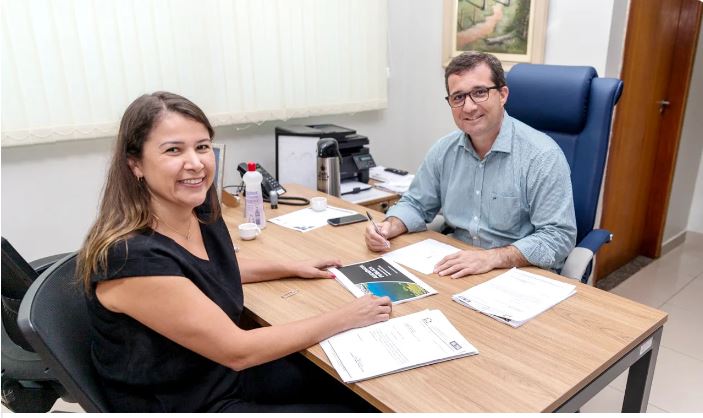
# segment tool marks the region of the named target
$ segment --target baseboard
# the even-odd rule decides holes
[[[666,254],[678,246],[684,243],[686,239],[686,235],[687,231],[684,230],[662,244],[661,252],[661,256]]]

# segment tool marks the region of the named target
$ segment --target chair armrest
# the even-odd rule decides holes
[[[592,253],[596,253],[601,246],[606,243],[610,242],[612,239],[612,234],[610,231],[603,229],[594,229],[586,235],[583,239],[577,246],[589,249]]]
[[[437,232],[442,233],[443,230],[445,226],[445,220],[442,214],[441,213],[436,215],[432,222],[431,222],[427,224],[427,229],[433,231]]]
[[[41,258],[33,261],[29,263],[32,268],[36,271],[38,275],[42,273],[49,267],[58,261],[66,257],[69,253],[61,253],[63,254],[58,254],[46,257]]]
[[[594,253],[604,244],[612,240],[612,235],[609,231],[602,229],[598,229],[590,231],[579,244],[572,251],[567,258],[561,271],[561,275],[587,283],[589,277],[584,277],[592,261]]]

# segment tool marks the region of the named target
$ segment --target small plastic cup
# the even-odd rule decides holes
[[[238,226],[239,233],[241,240],[253,240],[261,233],[261,229],[254,223],[243,223]]]
[[[327,199],[324,197],[313,197],[310,202],[311,204],[311,208],[315,211],[320,212],[326,210],[327,206]]]

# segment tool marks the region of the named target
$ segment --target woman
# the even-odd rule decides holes
[[[78,273],[85,287],[94,332],[92,358],[113,409],[123,411],[192,411],[267,412],[290,411],[354,411],[357,398],[335,381],[291,355],[337,333],[388,319],[391,311],[389,298],[363,297],[335,311],[281,326],[244,330],[239,326],[243,305],[242,284],[285,277],[332,278],[323,268],[340,264],[337,260],[283,264],[235,258],[232,241],[223,220],[212,184],[215,173],[215,160],[211,145],[214,132],[204,113],[190,101],[173,93],[159,92],[137,98],[123,115],[98,217],[79,255]],[[315,398],[328,403],[316,403]]]

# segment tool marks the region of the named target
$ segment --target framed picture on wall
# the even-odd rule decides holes
[[[454,57],[465,51],[474,50],[491,53],[500,59],[506,71],[518,62],[542,63],[544,59],[545,36],[548,11],[548,0],[444,0],[444,67]]]

